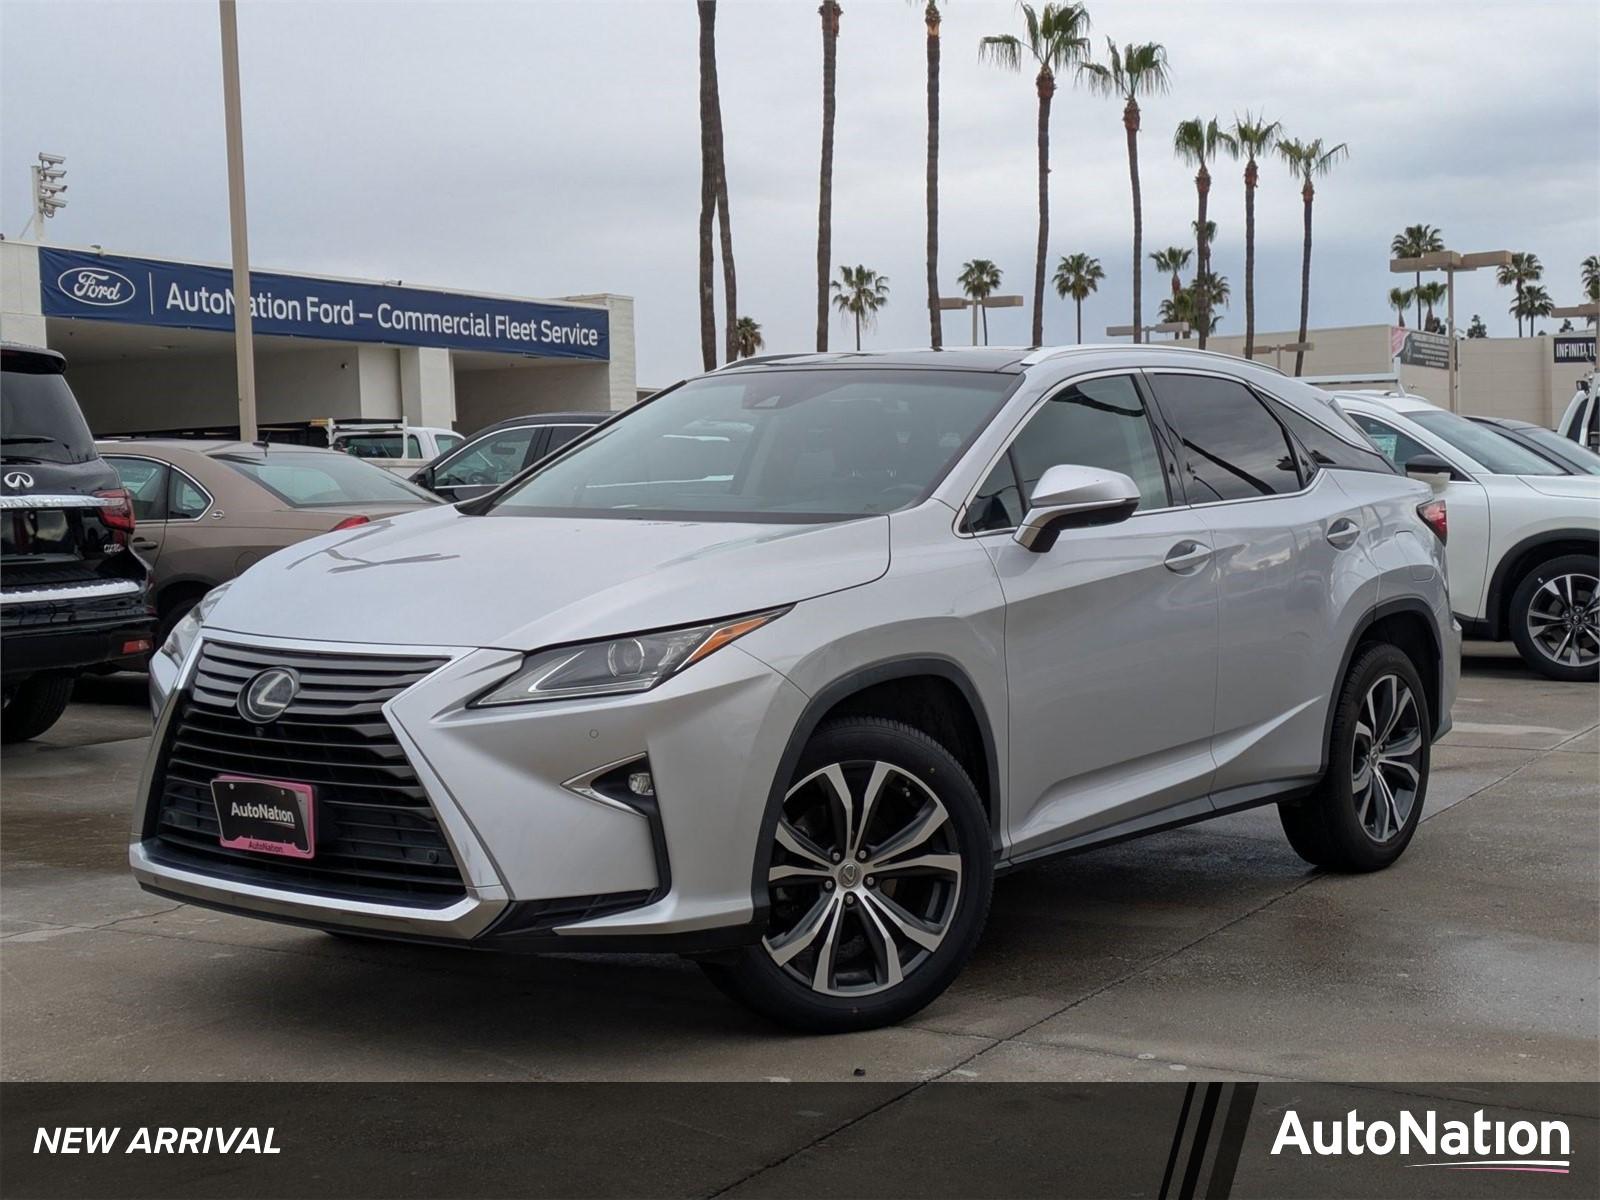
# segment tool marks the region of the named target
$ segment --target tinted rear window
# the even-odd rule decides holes
[[[420,500],[438,502],[432,495],[384,470],[343,454],[272,451],[260,459],[220,458],[232,469],[255,481],[293,508],[346,505],[411,503]]]
[[[6,462],[82,463],[96,458],[92,436],[65,378],[53,370],[41,372],[26,369],[31,359],[8,355],[0,381],[0,449]]]

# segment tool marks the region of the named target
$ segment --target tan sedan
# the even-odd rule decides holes
[[[152,593],[158,616],[157,646],[180,619],[209,589],[229,580],[266,555],[315,535],[438,504],[438,498],[378,467],[340,452],[299,446],[269,446],[236,442],[129,438],[98,441],[99,453],[116,468],[133,501],[136,527],[131,546],[151,567]]]

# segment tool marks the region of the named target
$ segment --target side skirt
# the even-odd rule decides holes
[[[1039,849],[997,864],[997,874],[1047,857],[1090,850],[1198,823],[1231,813],[1275,803],[1303,799],[1313,791],[1320,781],[1320,775],[1242,786],[1181,803]]]

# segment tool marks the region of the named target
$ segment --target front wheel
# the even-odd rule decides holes
[[[1302,800],[1279,804],[1280,821],[1294,851],[1313,865],[1341,872],[1367,872],[1387,867],[1402,855],[1420,821],[1430,772],[1432,718],[1418,672],[1409,657],[1394,645],[1380,644],[1365,649],[1351,666],[1336,701],[1327,770],[1314,792]]]
[[[982,930],[992,892],[993,854],[988,825],[977,790],[953,755],[923,733],[898,722],[861,716],[828,723],[812,736],[786,793],[772,837],[768,880],[769,926],[761,943],[743,949],[732,963],[703,963],[712,981],[739,1001],[784,1024],[815,1032],[843,1032],[892,1024],[919,1010],[949,986],[970,955]]]
[[[1576,682],[1600,679],[1600,566],[1594,556],[1566,555],[1538,566],[1526,575],[1513,594],[1510,610],[1511,633],[1522,659],[1533,669],[1551,679]]]

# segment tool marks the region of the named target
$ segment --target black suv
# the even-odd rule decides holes
[[[478,497],[492,491],[526,468],[589,433],[596,426],[617,414],[610,411],[586,411],[582,412],[540,413],[506,419],[478,430],[467,442],[444,454],[409,477],[411,482],[431,491],[451,503]]]
[[[15,743],[48,730],[65,710],[76,676],[86,669],[150,651],[154,625],[147,599],[147,567],[128,546],[134,523],[132,504],[114,468],[97,454],[89,428],[64,377],[65,359],[53,351],[0,345],[0,528],[3,532],[3,560],[0,565],[0,673],[3,677],[3,712],[0,716],[0,740]]]

